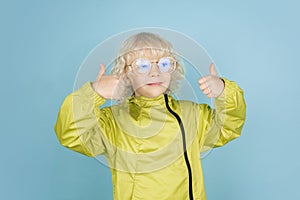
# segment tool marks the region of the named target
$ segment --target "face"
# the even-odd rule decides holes
[[[159,66],[163,66],[159,63],[158,65],[158,63],[161,58],[153,58],[152,56],[148,56],[148,57],[143,56],[144,59],[151,61],[151,66],[152,67],[148,68],[149,72],[144,74],[141,74],[132,72],[128,73],[128,77],[130,80],[133,87],[135,96],[143,96],[147,97],[152,98],[156,97],[164,93],[168,88],[170,83],[171,77],[171,73],[169,72],[162,72],[159,67]],[[137,57],[134,61],[138,59]]]

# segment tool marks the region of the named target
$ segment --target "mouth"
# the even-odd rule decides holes
[[[159,86],[163,83],[161,82],[152,82],[154,83],[149,83],[146,85],[151,86]]]

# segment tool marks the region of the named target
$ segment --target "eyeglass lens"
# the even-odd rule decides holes
[[[137,59],[135,63],[135,70],[139,73],[144,74],[150,71],[151,69],[152,63],[151,61],[146,59],[140,58],[141,59]],[[158,62],[154,62],[158,65],[160,71],[163,72],[167,72],[171,70],[173,64],[171,58],[165,57],[163,58],[161,58]]]

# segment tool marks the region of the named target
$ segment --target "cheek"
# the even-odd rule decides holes
[[[169,84],[171,80],[171,75],[169,74],[165,74],[163,77],[164,82],[167,84]]]
[[[144,85],[145,85],[146,81],[145,82],[145,77],[133,77],[135,78],[130,78],[131,84],[132,85],[134,89],[141,87]]]

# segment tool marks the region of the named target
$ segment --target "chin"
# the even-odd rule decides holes
[[[149,98],[153,98],[157,97],[162,94],[164,93],[162,92],[163,93],[158,93],[152,94],[148,96]]]
[[[146,94],[142,94],[142,95],[150,98],[154,98],[159,96],[160,95],[164,93],[164,91],[160,92],[151,92],[153,93],[147,92]]]
[[[140,88],[143,90],[137,91],[139,95],[144,96],[149,98],[153,98],[157,97],[162,94],[166,91],[166,88],[164,87],[161,87],[157,88]]]

